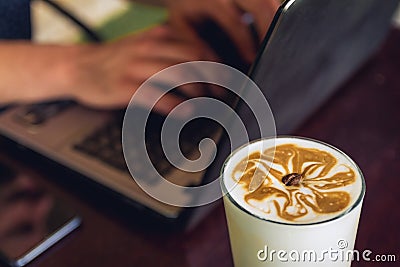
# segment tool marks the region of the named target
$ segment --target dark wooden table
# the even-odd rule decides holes
[[[397,205],[400,201],[400,30],[392,30],[389,37],[378,53],[357,72],[321,109],[294,134],[320,139],[335,145],[350,155],[359,164],[365,175],[367,186],[367,192],[362,212],[356,246],[358,250],[370,249],[375,254],[396,254],[397,263],[391,263],[392,266],[400,266],[400,213]],[[80,229],[52,248],[31,264],[32,267],[65,266],[187,266],[195,267],[199,266],[233,266],[232,262],[224,211],[220,201],[215,209],[198,227],[189,232],[180,231],[176,232],[162,231],[138,225],[124,219],[126,214],[105,212],[103,204],[98,204],[94,201],[86,201],[88,197],[74,191],[71,187],[66,188],[50,182],[54,191],[76,207],[83,218],[84,223]],[[385,265],[377,262],[354,262],[352,266]],[[49,181],[55,177],[47,177]]]

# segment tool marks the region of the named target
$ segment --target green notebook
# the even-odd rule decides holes
[[[167,17],[167,12],[166,8],[162,7],[149,5],[138,3],[132,3],[132,2],[128,4],[128,8],[121,12],[114,15],[103,23],[100,27],[94,29],[97,34],[104,40],[114,40],[130,34],[136,33],[145,30],[154,26],[162,23],[166,21]],[[80,40],[84,42],[88,39],[84,36],[82,36]]]

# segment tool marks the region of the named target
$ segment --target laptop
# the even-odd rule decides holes
[[[398,4],[399,0],[288,0],[283,3],[277,12],[259,51],[257,58],[251,67],[249,75],[258,85],[269,102],[275,119],[277,134],[290,134],[328,99],[370,56],[384,39],[390,27],[392,16]],[[108,111],[91,109],[69,100],[13,106],[0,113],[0,134],[5,138],[25,147],[80,174],[104,188],[115,193],[121,198],[127,200],[159,218],[175,221],[180,219],[188,209],[165,204],[154,199],[141,190],[130,175],[122,153],[121,132],[124,110]],[[160,130],[165,117],[151,112],[146,133],[150,157],[157,170],[171,181],[182,185],[193,186],[208,183],[211,178],[218,177],[223,162],[229,153],[229,141],[225,135],[216,133],[221,131],[220,126],[210,121],[196,121],[181,134],[180,145],[183,152],[189,155],[197,149],[198,143],[203,137],[210,137],[218,142],[218,153],[207,170],[179,176],[163,154],[162,148],[158,145],[160,138]],[[236,112],[247,121],[246,125],[251,139],[256,139],[260,136],[246,106],[239,103],[234,106]],[[222,34],[217,34],[209,40],[212,45],[221,45],[220,38]],[[205,31],[212,33],[216,29],[212,27]],[[229,46],[229,42],[225,40],[225,44]],[[138,161],[142,155],[137,155]]]

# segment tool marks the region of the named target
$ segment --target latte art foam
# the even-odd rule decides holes
[[[276,147],[270,147],[262,150],[250,149],[251,153],[238,158],[235,166],[231,166],[230,176],[232,181],[238,184],[230,194],[241,206],[260,217],[284,222],[297,223],[308,223],[326,220],[346,211],[357,199],[361,192],[361,180],[352,162],[333,148],[302,139],[301,144],[297,138],[295,143],[291,142],[290,138],[278,138]],[[301,175],[301,183],[294,185],[286,185],[281,179],[291,173]],[[252,179],[265,181],[254,191],[248,191]]]

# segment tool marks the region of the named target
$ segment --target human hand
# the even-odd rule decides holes
[[[74,78],[69,86],[73,88],[72,95],[80,102],[90,106],[103,108],[126,107],[136,89],[146,80],[154,74],[166,68],[179,63],[197,60],[217,60],[216,56],[202,43],[179,39],[169,26],[159,26],[141,34],[127,37],[116,42],[103,45],[88,45],[81,48],[76,56],[77,60],[71,67]],[[153,107],[156,111],[166,114],[178,104],[184,101],[184,97],[171,94],[167,94]],[[206,94],[201,87],[188,85],[179,88],[182,94],[189,97],[194,97]],[[159,94],[159,88],[150,88],[147,94]],[[152,105],[144,97],[139,104],[147,106]]]
[[[193,0],[167,0],[167,4],[169,9],[170,19],[170,23],[186,36],[190,39],[200,39],[196,32],[196,25],[200,25],[202,21],[209,19],[214,20],[229,36],[235,44],[242,57],[249,62],[253,62],[258,44],[255,44],[253,34],[249,26],[243,20],[244,13],[248,13],[253,14],[258,34],[260,39],[264,36],[280,3],[280,0],[205,0],[201,1]]]

